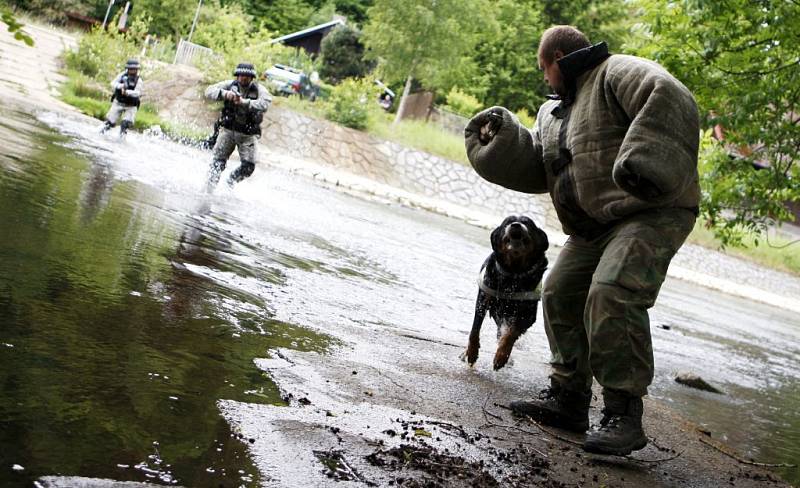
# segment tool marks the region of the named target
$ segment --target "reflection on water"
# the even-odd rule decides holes
[[[251,361],[275,346],[322,350],[327,342],[319,336],[275,319],[263,298],[222,286],[189,269],[211,268],[248,277],[256,273],[225,257],[231,252],[230,236],[207,224],[202,208],[194,203],[184,209],[185,219],[166,216],[159,206],[160,193],[131,181],[117,181],[110,166],[64,148],[69,141],[19,115],[4,111],[0,128],[2,142],[16,141],[0,159],[0,324],[0,486],[27,485],[41,475],[63,474],[200,486],[256,486],[259,475],[248,459],[244,440],[234,438],[215,405],[218,399],[281,403],[278,390]],[[280,274],[260,267],[257,279],[280,285]],[[25,468],[22,472],[7,469],[16,463]]]
[[[486,231],[430,214],[356,200],[264,167],[232,192],[220,188],[214,196],[198,196],[208,153],[132,134],[125,143],[109,142],[84,122],[45,113],[35,119],[5,110],[0,121],[0,222],[0,420],[0,485],[56,474],[206,486],[257,485],[257,472],[247,458],[246,439],[233,439],[216,406],[217,399],[280,403],[279,391],[251,362],[276,347],[323,351],[334,341],[319,334],[349,325],[463,343],[472,320],[475,273],[489,251]],[[650,392],[747,454],[768,462],[790,462],[800,458],[800,328],[793,314],[669,279],[652,316],[657,375]],[[726,391],[724,396],[692,391],[671,381],[676,371],[693,371]],[[514,353],[547,358],[547,342],[541,327],[534,327],[518,344]],[[5,469],[15,463],[26,467],[22,474]],[[795,469],[781,474],[799,482],[800,475]]]

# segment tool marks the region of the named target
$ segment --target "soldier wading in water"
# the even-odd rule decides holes
[[[134,59],[129,59],[126,64],[126,71],[117,76],[112,83],[113,94],[111,99],[113,103],[106,116],[106,120],[100,132],[104,133],[115,126],[118,120],[121,118],[120,129],[120,137],[124,136],[128,130],[134,125],[135,117],[140,104],[143,87],[142,79],[138,75],[140,67],[138,60]]]
[[[699,140],[699,111],[689,90],[655,62],[632,56],[609,54],[605,43],[592,45],[583,33],[571,26],[555,26],[543,33],[538,50],[538,63],[555,95],[540,107],[533,129],[524,128],[510,111],[496,106],[474,116],[465,131],[468,156],[475,170],[488,181],[525,193],[549,193],[565,233],[570,235],[543,285],[544,324],[552,355],[550,385],[532,400],[511,402],[514,413],[529,416],[537,422],[577,432],[587,431],[593,378],[602,386],[603,414],[599,427],[586,435],[584,450],[621,456],[644,447],[648,442],[642,427],[643,401],[655,373],[648,310],[654,305],[671,260],[694,226],[700,197],[697,167]]]
[[[255,82],[256,71],[253,65],[248,63],[239,63],[234,72],[235,79],[221,82],[210,86],[204,94],[211,101],[225,101],[219,122],[221,127],[213,151],[213,159],[208,178],[208,190],[213,189],[217,184],[230,156],[234,149],[238,149],[241,165],[230,174],[227,185],[231,186],[249,176],[254,172],[257,154],[257,140],[261,134],[260,125],[272,99],[266,88]]]

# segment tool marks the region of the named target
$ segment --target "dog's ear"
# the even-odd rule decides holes
[[[544,254],[549,247],[549,241],[547,235],[543,230],[539,228],[535,226],[531,229],[531,236],[534,241],[536,250]]]
[[[496,228],[491,232],[490,239],[492,248],[494,252],[498,252],[501,244],[502,233],[505,226],[501,224],[501,225]]]

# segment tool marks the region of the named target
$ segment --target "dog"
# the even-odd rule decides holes
[[[518,338],[528,330],[535,321],[541,293],[540,284],[548,263],[545,253],[549,246],[547,235],[529,217],[512,215],[506,218],[491,234],[492,252],[482,265],[478,280],[478,292],[473,323],[466,351],[460,356],[472,367],[478,358],[480,332],[487,310],[498,326],[497,336],[498,344],[493,363],[494,370],[499,370],[507,364],[513,347]]]

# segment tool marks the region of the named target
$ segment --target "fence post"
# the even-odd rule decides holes
[[[143,44],[143,47],[141,52],[140,55],[141,58],[145,58],[146,52],[150,42],[150,36],[151,35],[147,34]]]
[[[175,57],[173,63],[173,64],[177,64],[177,61],[182,48],[183,40],[184,39],[180,38],[178,45],[176,49]]]

